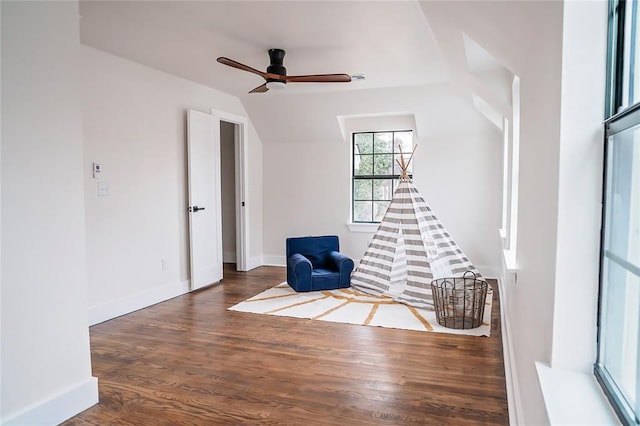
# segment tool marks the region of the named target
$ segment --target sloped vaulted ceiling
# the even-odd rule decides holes
[[[119,2],[82,0],[80,6],[82,43],[163,71],[240,97],[263,143],[318,143],[335,142],[343,139],[336,118],[341,115],[409,112],[416,114],[416,124],[423,136],[455,126],[450,115],[468,116],[469,124],[483,125],[482,116],[473,110],[471,92],[462,88],[452,80],[451,52],[442,53],[442,49],[453,46],[432,30],[448,25],[440,16],[435,28],[418,1],[221,1],[198,2],[184,1],[133,1]],[[246,93],[264,81],[257,75],[227,67],[216,62],[217,56],[225,56],[262,70],[268,65],[267,49],[276,47],[286,50],[285,65],[289,74],[343,73],[366,75],[366,80],[331,84],[290,83],[285,91],[254,94]],[[465,54],[461,37],[454,53]]]

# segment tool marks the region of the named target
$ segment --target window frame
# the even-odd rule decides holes
[[[596,360],[594,364],[594,374],[597,381],[600,385],[622,423],[626,425],[640,425],[640,413],[636,413],[634,408],[626,400],[615,380],[608,371],[602,358],[605,327],[603,323],[608,319],[603,317],[605,311],[605,282],[607,278],[605,274],[605,262],[612,260],[619,266],[623,266],[608,254],[606,243],[607,235],[607,230],[610,225],[608,216],[609,180],[610,171],[608,167],[610,152],[612,148],[610,138],[636,126],[640,125],[640,102],[605,121],[604,161],[603,170],[602,209],[600,245],[599,286],[597,326],[597,343]]]
[[[351,224],[362,225],[377,225],[381,221],[376,221],[374,215],[375,213],[372,208],[372,216],[370,221],[356,220],[355,216],[356,206],[356,201],[369,201],[373,204],[377,201],[391,201],[400,178],[401,173],[395,174],[375,174],[375,155],[392,155],[393,160],[392,167],[392,173],[395,169],[395,159],[400,153],[394,143],[391,144],[392,148],[392,152],[386,152],[376,153],[374,148],[372,148],[372,153],[368,154],[356,153],[356,135],[368,134],[372,134],[372,144],[374,144],[375,138],[375,134],[392,133],[392,141],[395,141],[395,133],[407,133],[411,134],[411,141],[412,149],[415,145],[413,137],[414,133],[413,129],[406,129],[402,130],[386,130],[364,131],[351,132]],[[356,200],[356,181],[361,180],[374,180],[376,179],[392,180],[391,196],[388,200],[375,198],[375,190],[372,184],[371,195],[371,199],[363,200]],[[356,155],[372,155],[372,174],[366,175],[356,175]],[[409,173],[409,178],[413,179],[413,173]]]
[[[631,29],[629,44],[629,60],[634,60],[636,53],[635,35],[637,24],[637,1],[609,0],[609,16],[606,95],[604,130],[604,142],[602,203],[600,241],[599,285],[597,320],[597,342],[596,359],[593,369],[594,375],[621,422],[626,425],[640,425],[640,413],[627,401],[615,380],[609,372],[602,358],[606,345],[603,347],[605,328],[604,324],[607,320],[605,302],[608,282],[605,276],[606,264],[608,258],[606,245],[609,222],[608,214],[609,185],[608,181],[612,172],[609,168],[609,158],[612,148],[612,137],[640,124],[640,99],[633,99],[634,84],[635,64],[630,62],[628,71],[625,67],[626,30]],[[629,100],[636,103],[628,106]],[[631,20],[627,29],[627,18]],[[629,5],[633,10],[627,10]]]

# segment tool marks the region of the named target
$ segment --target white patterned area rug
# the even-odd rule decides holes
[[[397,302],[386,296],[369,295],[350,288],[342,289],[297,293],[288,284],[284,282],[229,308],[234,311],[312,319],[325,321],[411,330],[478,336],[490,336],[490,329],[493,292],[490,287],[487,293],[483,321],[480,327],[472,329],[455,329],[442,326],[437,323],[435,311],[418,308]]]

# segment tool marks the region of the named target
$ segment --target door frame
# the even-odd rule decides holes
[[[234,132],[235,181],[235,196],[236,204],[235,208],[236,222],[236,270],[241,271],[247,271],[247,254],[249,251],[249,207],[246,202],[246,198],[248,191],[248,117],[231,113],[212,108],[211,113],[218,122],[225,121],[238,126]],[[216,137],[220,138],[219,131]]]

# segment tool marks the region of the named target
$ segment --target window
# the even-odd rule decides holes
[[[638,4],[636,0],[630,1],[613,2],[610,4],[616,4],[616,8],[612,12],[617,15],[617,23],[618,27],[616,32],[618,46],[615,55],[620,59],[623,66],[617,69],[618,72],[616,86],[617,97],[616,102],[616,112],[631,106],[640,101],[640,81],[637,81],[638,77],[637,72],[640,72],[640,55],[636,47],[640,40],[637,26],[638,22]]]
[[[633,420],[640,412],[640,384],[638,367],[640,354],[639,350],[640,296],[640,110],[638,110],[637,124],[618,132],[615,126],[610,126],[607,143],[605,191],[605,209],[604,214],[601,267],[600,338],[597,368],[617,398],[616,402]]]
[[[515,262],[517,242],[518,214],[519,165],[520,151],[519,147],[520,135],[520,77],[514,74],[511,87],[512,91],[512,122],[504,117],[503,126],[503,205],[501,234],[503,242],[503,246],[507,269],[515,268]]]
[[[399,160],[401,153],[407,154],[411,153],[413,146],[412,130],[403,131],[365,132],[353,133],[352,138],[352,223],[379,223],[384,215],[391,200],[395,189],[399,181],[401,170],[396,160]],[[412,177],[412,167],[410,163],[407,173]]]
[[[609,116],[605,123],[605,148],[604,181],[598,329],[598,351],[594,370],[598,380],[622,422],[629,425],[640,425],[640,186],[640,81],[636,81],[636,25],[639,17],[637,1],[610,1],[609,42],[609,63],[607,112]]]

